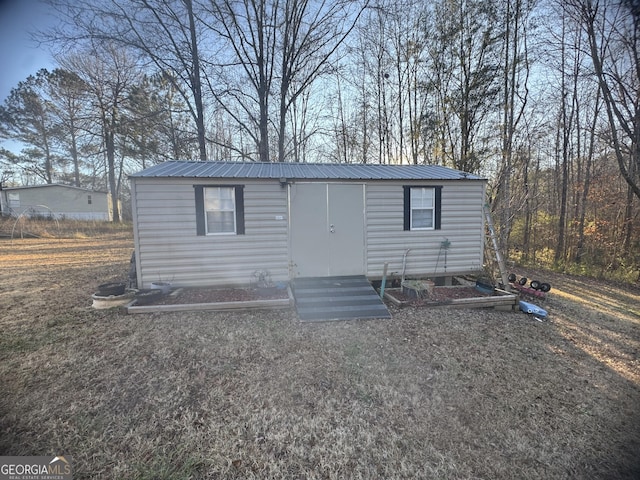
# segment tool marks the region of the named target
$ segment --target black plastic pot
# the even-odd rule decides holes
[[[97,290],[96,295],[101,296],[118,296],[124,294],[126,286],[125,283],[109,282],[111,283],[106,283],[99,285]]]

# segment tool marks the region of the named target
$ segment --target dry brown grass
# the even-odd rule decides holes
[[[100,237],[106,235],[124,234],[132,230],[131,224],[122,222],[117,223],[94,220],[57,219],[44,217],[39,218],[15,217],[0,216],[0,238],[13,238],[17,239],[32,238],[55,239],[63,238],[74,239],[82,239]]]
[[[0,349],[0,379],[3,387],[0,402],[0,455],[73,455],[77,478],[329,478],[435,478],[442,479],[585,478],[639,478],[640,320],[638,291],[558,277],[547,305],[552,320],[541,324],[522,314],[478,310],[408,309],[393,311],[393,320],[301,324],[291,311],[232,313],[211,312],[134,315],[91,309],[90,295],[98,283],[125,278],[133,241],[125,234],[96,239],[0,241],[0,302],[2,306]]]

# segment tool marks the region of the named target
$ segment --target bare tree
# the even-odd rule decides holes
[[[129,90],[139,80],[140,70],[136,61],[125,51],[114,44],[105,43],[85,52],[79,52],[59,59],[62,66],[76,74],[86,87],[92,106],[97,133],[102,142],[106,161],[108,187],[112,197],[113,207],[113,221],[120,221],[120,215],[118,206],[119,190],[119,179],[121,175],[121,170],[116,163],[116,158],[119,136],[123,134],[122,129],[123,121],[122,114]]]
[[[612,2],[597,0],[570,0],[569,3],[575,10],[587,35],[593,68],[599,83],[610,128],[610,138],[621,174],[636,197],[640,198],[640,9],[637,2],[629,0],[619,0]]]
[[[499,226],[500,244],[504,254],[508,257],[510,236],[514,214],[512,204],[514,196],[512,189],[512,180],[516,166],[514,160],[519,126],[524,119],[525,110],[528,102],[530,69],[528,45],[528,22],[532,5],[521,0],[506,2],[503,13],[505,27],[502,58],[502,88],[501,155],[501,162],[496,181],[496,200],[492,206],[499,214]],[[530,152],[525,155],[521,150],[520,159],[524,160],[521,165],[525,182],[528,176],[528,163],[531,158]],[[529,152],[530,146],[526,146]]]
[[[562,15],[561,60],[561,90],[560,109],[558,123],[558,138],[556,156],[556,174],[560,181],[558,188],[560,203],[560,212],[558,217],[557,238],[557,245],[555,249],[554,258],[555,264],[565,257],[568,208],[567,202],[568,198],[570,166],[573,155],[572,144],[574,126],[577,116],[576,111],[578,104],[578,76],[580,69],[580,35],[569,36],[567,29],[566,15]],[[567,50],[567,42],[579,48],[571,49],[573,55],[568,59]],[[571,70],[567,73],[567,64],[571,65]]]
[[[64,45],[70,45],[77,49],[78,42],[98,43],[105,42],[138,52],[153,65],[154,69],[164,74],[184,101],[196,127],[199,156],[202,161],[207,159],[205,120],[205,108],[202,91],[202,74],[200,54],[201,37],[192,0],[47,0],[58,12],[62,22],[59,27],[42,34],[42,38],[60,49]]]
[[[367,153],[375,147],[375,160],[379,163],[392,163],[392,153],[396,138],[393,126],[394,120],[394,107],[398,106],[397,92],[394,88],[395,59],[389,44],[390,24],[396,20],[392,14],[393,10],[385,0],[380,0],[367,12],[366,19],[358,29],[358,43],[352,50],[355,57],[353,72],[353,78],[357,80],[358,109],[362,120],[362,127],[368,129],[362,132],[362,141],[363,163],[372,161]]]
[[[284,0],[284,6],[278,53],[280,57],[281,64],[279,72],[280,76],[278,143],[278,161],[285,161],[286,120],[291,107],[321,74],[331,58],[354,28],[364,10],[368,5],[368,0],[361,4],[352,0],[339,0],[318,2],[310,0]]]
[[[256,141],[259,161],[270,161],[269,128],[274,125],[277,138],[277,161],[284,161],[287,156],[287,120],[293,104],[305,93],[323,72],[330,59],[353,29],[367,3],[361,4],[348,0],[315,2],[310,0],[225,0],[210,2],[209,9],[214,19],[207,25],[228,44],[228,57],[218,61],[218,66],[224,70],[239,66],[243,77],[234,85],[223,85],[219,93],[212,87],[213,92],[227,110]],[[249,121],[245,121],[226,104],[224,98],[231,98],[241,106],[241,110]],[[277,108],[274,114],[270,107],[272,96]],[[243,86],[250,86],[251,92],[246,91]],[[255,129],[259,132],[258,137],[251,131]]]
[[[593,66],[602,94],[610,128],[610,139],[621,174],[628,186],[628,192],[625,204],[623,252],[627,256],[630,252],[633,227],[633,197],[640,199],[640,9],[637,2],[629,0],[620,0],[612,5],[611,11],[607,11],[607,3],[596,0],[584,0],[578,5],[584,28],[587,34]]]
[[[243,91],[242,85],[234,88],[232,85],[224,86],[219,93],[215,88],[210,88],[220,105],[237,120],[241,127],[256,141],[259,161],[269,162],[269,105],[275,65],[276,31],[280,6],[278,1],[268,2],[260,0],[237,1],[233,0],[211,1],[210,8],[214,18],[207,26],[224,40],[230,48],[228,58],[217,59],[216,64],[221,70],[240,67],[246,80],[251,87],[251,91]],[[232,98],[251,121],[247,123],[238,115],[232,112],[233,106],[228,104],[225,98]],[[253,102],[257,102],[258,114],[256,118]],[[258,136],[253,132],[257,126]]]
[[[55,69],[49,79],[49,93],[58,125],[56,135],[58,142],[71,159],[73,171],[73,182],[75,186],[81,186],[81,161],[80,157],[81,139],[89,128],[88,121],[90,114],[87,108],[86,89],[83,81],[74,73],[61,69]]]
[[[483,2],[476,0],[437,1],[431,21],[428,25],[431,62],[434,76],[430,84],[438,99],[436,107],[440,120],[441,148],[448,150],[452,167],[471,172],[478,172],[483,165],[482,134],[499,92],[500,49],[502,36],[502,25],[497,16],[496,2]]]
[[[195,133],[189,126],[188,112],[179,95],[176,94],[172,81],[161,74],[150,76],[144,76],[141,81],[131,87],[128,92],[126,106],[126,114],[123,132],[127,135],[128,141],[125,145],[125,152],[128,157],[137,159],[142,168],[167,160],[183,159],[187,160],[199,158]]]
[[[579,205],[577,235],[577,241],[574,260],[577,264],[582,263],[583,257],[585,253],[585,228],[587,208],[587,202],[589,195],[591,183],[592,166],[595,154],[597,130],[597,123],[601,106],[601,91],[598,87],[597,95],[593,109],[592,123],[589,132],[589,140],[586,155],[586,160],[584,168],[584,175],[581,182],[579,182],[579,188],[581,188],[581,195],[578,204]]]

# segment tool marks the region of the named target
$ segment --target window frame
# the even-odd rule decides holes
[[[441,229],[441,221],[442,185],[403,185],[404,210],[403,231],[432,231]],[[433,206],[432,227],[413,227],[413,210],[425,210],[422,208],[412,208],[411,201],[411,193],[412,189],[433,189]]]
[[[229,187],[223,186],[212,186],[203,188],[205,230],[207,235],[237,235],[236,214],[236,208],[235,189],[233,186]],[[211,231],[209,219],[209,213],[231,213],[233,220],[233,230]],[[224,200],[229,200],[229,198],[225,198],[221,195],[222,189],[230,191],[232,204],[233,205],[231,209],[219,208],[216,209],[208,208],[209,201],[220,201],[221,204]],[[217,197],[212,198],[213,191],[217,191],[218,193]]]
[[[435,230],[435,187],[412,187],[411,190],[410,221],[410,230],[414,231],[427,230]],[[422,197],[423,199],[425,191],[428,190],[431,197],[431,207],[417,206],[415,205],[413,195],[417,190],[421,190],[423,194]],[[414,215],[416,211],[431,211],[430,226],[415,226],[414,222],[416,219]]]
[[[202,184],[200,185],[194,185],[196,222],[196,236],[224,236],[245,235],[244,216],[244,185],[222,184]],[[208,211],[221,211],[219,210],[207,210],[207,204],[206,189],[214,189],[227,188],[232,189],[233,193],[233,200],[234,208],[233,212],[234,224],[234,231],[218,232],[209,232],[209,228],[207,214]]]

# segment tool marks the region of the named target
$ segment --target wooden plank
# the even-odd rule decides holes
[[[403,301],[396,298],[389,291],[390,289],[387,289],[384,294],[384,299],[388,301],[399,307],[404,307],[410,304],[411,303],[407,301]],[[400,290],[398,289],[391,289],[393,291],[397,292]]]
[[[518,296],[499,289],[495,289],[498,295],[489,297],[479,297],[456,299],[448,301],[430,303],[426,302],[423,306],[461,308],[491,308],[512,309],[518,304]],[[388,290],[385,293],[385,299],[400,307],[412,304],[411,302],[398,300]],[[391,289],[391,292],[398,291],[398,289]]]
[[[465,299],[456,299],[451,302],[444,305],[444,306],[465,308],[499,308],[509,307],[509,309],[514,308],[518,302],[518,298],[516,295],[508,293],[498,289],[495,290],[501,294],[496,296],[488,297],[480,297]]]
[[[255,309],[279,309],[291,307],[291,299],[273,299],[271,300],[235,301],[227,302],[218,302],[210,303],[188,304],[162,305],[150,305],[142,306],[130,305],[127,309],[127,313],[142,313],[165,312],[190,311],[232,310]]]
[[[458,305],[476,305],[484,304],[491,305],[495,305],[516,304],[516,297],[496,296],[492,297],[481,297],[471,298],[455,299],[451,301],[451,304]]]

